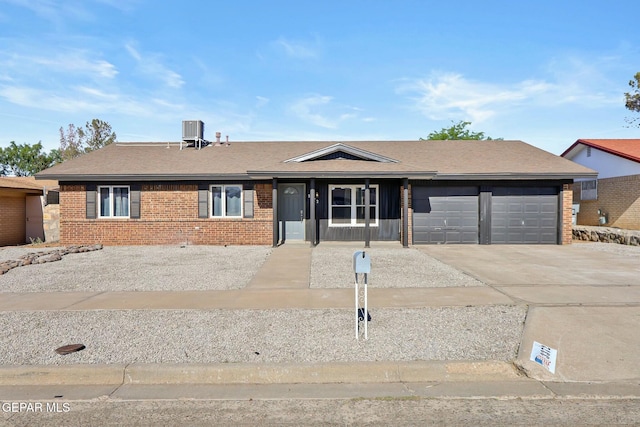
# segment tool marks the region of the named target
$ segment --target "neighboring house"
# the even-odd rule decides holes
[[[58,181],[37,181],[32,177],[0,177],[0,246],[17,245],[31,242],[39,239],[43,241],[56,241],[59,237],[58,221],[59,217],[58,208]]]
[[[236,245],[241,244],[277,245],[286,241],[363,241],[367,246],[370,240],[401,241],[403,245],[433,243],[530,243],[563,244],[571,242],[571,211],[572,183],[575,178],[595,178],[594,171],[519,141],[466,141],[244,142],[222,143],[210,143],[202,140],[184,147],[182,143],[116,143],[40,172],[38,179],[56,179],[60,181],[61,239],[62,244],[101,243],[109,245],[190,244]]]
[[[584,225],[600,225],[630,229],[640,230],[640,139],[579,139],[561,155],[579,164],[598,171],[598,177],[589,179],[579,179],[574,186],[574,204],[579,205],[577,216],[577,224]]]

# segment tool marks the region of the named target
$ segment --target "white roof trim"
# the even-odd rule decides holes
[[[301,162],[310,161],[338,152],[342,152],[361,158],[362,160],[373,161],[384,163],[398,163],[399,161],[391,158],[358,148],[340,143],[338,143],[333,145],[307,153],[284,161],[285,163],[294,162],[300,163]]]

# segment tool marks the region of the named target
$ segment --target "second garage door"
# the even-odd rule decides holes
[[[491,244],[556,244],[558,237],[558,190],[553,187],[495,187],[492,192],[491,211]]]
[[[436,243],[478,243],[478,220],[479,216],[478,187],[442,187],[414,186],[412,190],[413,224],[413,244]]]

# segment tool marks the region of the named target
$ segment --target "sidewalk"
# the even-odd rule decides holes
[[[594,281],[588,270],[593,264],[582,264],[584,276],[592,278],[589,284],[572,283],[568,274],[560,284],[545,279],[544,264],[537,264],[535,276],[545,285],[523,283],[513,263],[523,261],[509,258],[508,248],[446,248],[428,247],[427,253],[475,277],[490,277],[490,286],[441,288],[374,288],[369,290],[370,307],[403,308],[485,305],[525,304],[530,307],[516,364],[492,361],[447,362],[441,361],[302,364],[242,364],[182,365],[154,364],[38,366],[0,366],[0,399],[26,397],[43,398],[52,394],[88,398],[103,396],[148,398],[152,397],[249,396],[260,390],[267,396],[280,394],[285,383],[299,395],[308,397],[377,395],[382,396],[511,396],[537,398],[552,398],[560,396],[607,396],[640,398],[640,337],[640,286],[624,281],[633,276],[634,263],[629,264],[629,275],[616,274],[616,285]],[[298,245],[284,245],[276,249],[248,285],[241,290],[169,292],[58,292],[2,293],[0,311],[58,310],[163,309],[274,309],[287,308],[320,309],[330,308],[349,309],[353,308],[353,289],[309,289],[311,248]],[[558,370],[554,376],[528,360],[533,340],[558,349]],[[526,257],[536,257],[536,248],[527,248]],[[571,251],[555,247],[570,259]],[[543,256],[551,249],[541,248],[538,256]]]
[[[504,362],[390,362],[318,364],[280,364],[266,365],[232,364],[196,365],[182,364],[76,365],[57,366],[0,368],[0,401],[51,399],[57,395],[69,400],[110,399],[210,399],[214,400],[304,398],[315,399],[368,397],[373,398],[411,397],[502,398],[545,399],[572,398],[640,399],[640,384],[636,382],[576,382],[542,381],[524,377],[511,364]]]

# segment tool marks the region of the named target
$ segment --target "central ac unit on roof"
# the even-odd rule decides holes
[[[204,139],[204,123],[199,120],[184,120],[182,123],[182,141],[196,141]]]

